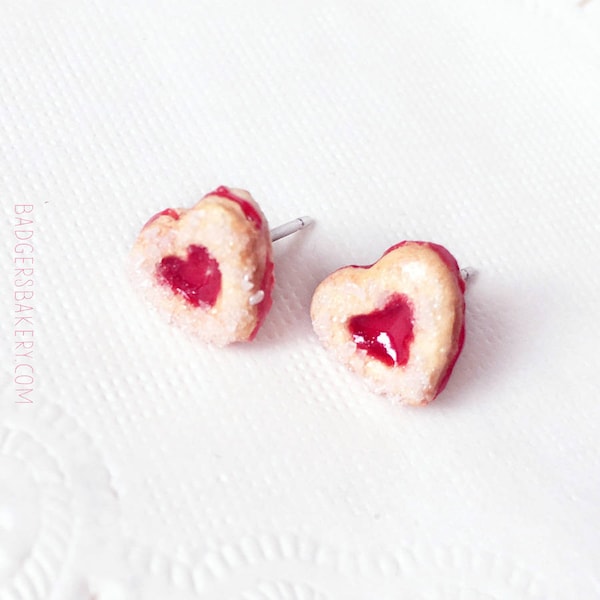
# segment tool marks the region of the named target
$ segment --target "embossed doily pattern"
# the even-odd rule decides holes
[[[416,598],[426,600],[538,600],[554,598],[537,575],[523,569],[510,560],[481,550],[420,544],[401,547],[395,550],[366,552],[335,548],[330,545],[292,535],[257,535],[223,547],[203,557],[199,564],[192,565],[139,549],[130,549],[127,579],[139,584],[128,588],[123,579],[103,582],[98,589],[98,600],[111,600],[115,590],[120,589],[127,599],[150,594],[154,599],[157,587],[173,598],[197,598],[201,600],[219,598],[235,600],[327,600],[331,598],[366,599],[375,596],[382,598]]]
[[[56,405],[48,404],[31,411],[15,411],[6,417],[0,431],[0,538],[0,598],[42,600],[50,599],[61,581],[78,578],[73,559],[73,552],[84,552],[103,538],[102,529],[114,522],[115,500],[108,473],[90,438],[82,431],[75,421]]]

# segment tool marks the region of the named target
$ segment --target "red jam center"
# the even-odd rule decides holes
[[[259,213],[253,205],[248,201],[235,195],[225,186],[221,186],[209,194],[223,197],[237,203],[242,210],[245,216],[249,221],[253,222],[258,230],[262,225],[262,219]]]
[[[175,220],[179,220],[179,215],[173,208],[168,208],[156,214],[149,219],[144,226],[145,228],[161,216],[168,216]]]
[[[358,348],[366,350],[367,354],[389,366],[403,366],[408,362],[410,345],[414,338],[413,329],[413,309],[406,295],[394,294],[388,301],[384,308],[365,314],[353,316],[349,322],[349,330]]]
[[[221,288],[221,274],[218,263],[204,246],[196,245],[189,245],[187,258],[183,259],[176,256],[168,256],[163,258],[157,267],[157,276],[161,282],[169,285],[175,293],[182,295],[193,306],[204,306],[211,307],[215,304]]]

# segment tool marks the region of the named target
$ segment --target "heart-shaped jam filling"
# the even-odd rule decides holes
[[[170,286],[174,292],[181,295],[193,306],[201,306],[211,307],[215,304],[221,289],[221,273],[218,263],[205,247],[200,245],[189,245],[186,260],[176,256],[165,256],[157,266],[156,274],[159,281]]]
[[[349,321],[348,327],[354,341],[358,348],[365,350],[370,356],[382,362],[388,366],[403,366],[409,361],[410,345],[414,338],[413,329],[413,309],[407,297],[402,294],[394,294],[389,299],[384,307],[367,314],[354,315]]]

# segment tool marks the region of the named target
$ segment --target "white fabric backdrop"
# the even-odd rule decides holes
[[[1,600],[290,599],[600,599],[600,482],[598,376],[600,217],[600,1],[330,1],[316,3],[155,1],[55,2],[4,0],[0,5],[0,201],[5,217],[2,229],[0,488],[0,596]],[[459,261],[480,271],[467,296],[467,342],[447,390],[425,410],[399,407],[367,392],[359,380],[329,359],[313,335],[307,310],[313,289],[328,272],[345,264],[368,264],[400,239],[431,240],[449,247]],[[314,229],[277,243],[275,305],[255,343],[216,351],[186,339],[139,304],[125,277],[124,261],[138,230],[151,214],[169,206],[188,206],[220,184],[250,189],[274,224],[305,213],[318,221]],[[15,205],[32,205],[35,266],[32,335],[15,332]],[[35,369],[30,404],[17,404],[14,366],[24,363]],[[31,357],[17,357],[15,342],[34,341]]]

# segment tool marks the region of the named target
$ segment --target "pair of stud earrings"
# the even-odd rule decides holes
[[[339,360],[361,376],[373,391],[413,405],[427,404],[443,391],[464,343],[465,282],[470,272],[460,270],[454,257],[443,247],[433,243],[404,241],[389,248],[376,263],[363,267],[349,266],[338,269],[317,286],[312,299],[310,312],[314,330],[321,343]],[[132,279],[142,295],[173,323],[209,343],[219,346],[254,339],[272,304],[273,272],[272,243],[307,226],[312,220],[304,216],[271,230],[258,204],[247,191],[222,186],[203,197],[192,209],[169,208],[152,217],[143,227],[131,251],[130,270]]]

